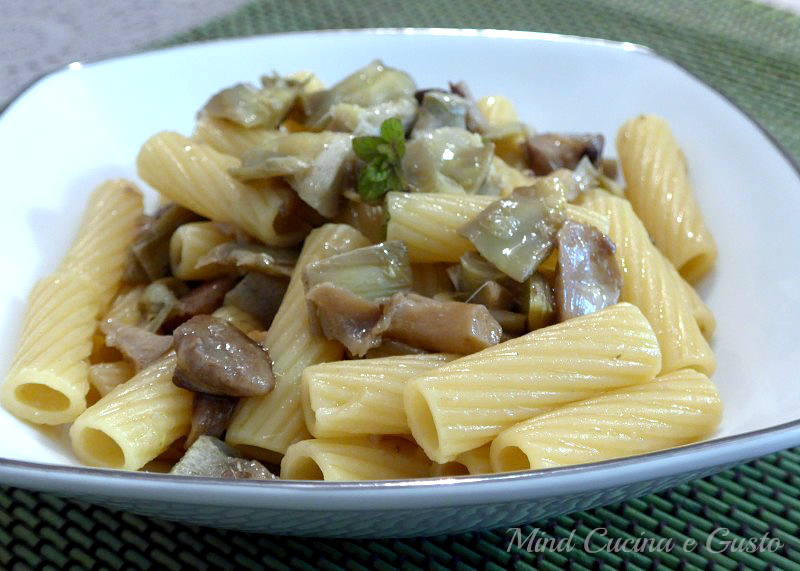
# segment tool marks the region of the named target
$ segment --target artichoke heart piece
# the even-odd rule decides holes
[[[290,277],[298,258],[299,254],[297,249],[280,248],[256,244],[244,244],[232,241],[218,245],[197,260],[194,270],[206,272],[210,275],[242,275],[249,272],[256,272],[268,275]]]
[[[318,284],[331,283],[369,300],[390,296],[396,293],[410,290],[413,282],[413,277],[406,247],[402,241],[394,240],[360,248],[324,259],[311,264],[305,268],[303,275],[306,292]]]
[[[507,280],[507,276],[477,253],[473,252],[468,252],[461,256],[459,266],[454,274],[457,278],[456,286],[459,291],[472,293],[479,289],[486,283],[490,281],[501,283]]]
[[[588,158],[583,156],[573,170],[561,168],[550,173],[536,178],[533,185],[543,192],[558,192],[569,202],[575,201],[581,193],[597,187],[601,184],[599,172]]]
[[[556,321],[556,309],[553,288],[546,278],[540,272],[534,272],[526,282],[523,297],[523,306],[527,311],[527,328],[529,332],[552,324]]]
[[[514,191],[509,197],[494,202],[459,230],[460,234],[470,240],[480,254],[504,273],[518,282],[524,282],[538,266],[551,252],[555,245],[555,237],[565,218],[565,200],[560,194],[540,191],[533,187],[523,187]]]
[[[466,193],[474,194],[480,191],[490,171],[494,154],[494,146],[490,143],[485,145],[480,136],[457,127],[443,127],[423,134],[407,143],[402,165],[404,176],[411,187],[420,192],[460,194]]]
[[[282,176],[297,193],[300,198],[325,218],[334,218],[339,213],[343,181],[352,172],[355,156],[352,151],[351,136],[343,133],[324,132],[326,133],[289,133],[269,141],[260,147],[249,151],[243,156],[242,166],[230,170],[232,175],[244,180],[251,180]]]
[[[222,90],[216,94],[205,104],[200,113],[212,117],[225,119],[246,127],[264,127],[270,129],[277,128],[292,108],[302,87],[301,82],[274,76],[272,77],[262,77],[262,88],[260,89],[252,85],[241,83]]]
[[[301,101],[306,118],[306,125],[313,129],[324,129],[330,120],[331,107],[339,103],[351,103],[366,109],[385,102],[401,98],[413,98],[416,88],[414,81],[407,73],[385,66],[380,60],[375,60],[363,68],[350,75],[329,89],[301,95]]]
[[[268,469],[256,460],[246,460],[237,450],[210,436],[200,435],[181,459],[169,473],[178,475],[240,479],[271,480],[278,479]]]
[[[414,98],[403,97],[392,100],[383,102],[366,108],[352,103],[339,103],[332,106],[330,110],[330,122],[327,126],[328,130],[349,132],[356,136],[377,136],[380,132],[380,128],[383,122],[390,118],[398,118],[407,132],[417,115],[418,104]]]
[[[411,139],[442,127],[454,127],[467,130],[467,113],[471,105],[468,100],[458,95],[436,90],[430,90],[423,93],[417,120],[411,133]]]

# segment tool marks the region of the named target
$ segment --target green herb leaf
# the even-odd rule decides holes
[[[379,147],[384,144],[384,140],[380,137],[363,136],[354,138],[352,142],[354,152],[361,159],[368,162],[373,160],[382,154],[381,150],[379,150]]]
[[[398,118],[389,118],[383,122],[380,128],[380,132],[381,138],[390,143],[395,143],[399,141],[404,141],[405,135],[403,124]]]
[[[401,160],[405,152],[405,134],[402,122],[396,118],[390,118],[382,123],[379,137],[371,136],[357,137],[353,139],[353,149],[356,155],[367,163],[359,171],[357,179],[357,189],[360,195],[367,201],[375,201],[381,199],[388,191],[401,190],[406,187],[401,168]]]

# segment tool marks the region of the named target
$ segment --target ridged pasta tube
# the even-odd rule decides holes
[[[344,348],[339,342],[315,335],[309,320],[302,275],[303,268],[310,263],[340,253],[368,245],[368,240],[356,230],[346,225],[328,224],[313,231],[307,238],[285,295],[267,335],[266,342],[272,360],[276,384],[274,390],[265,396],[241,399],[226,436],[227,443],[239,447],[245,447],[255,455],[267,459],[275,459],[275,453],[284,454],[289,445],[310,436],[305,425],[300,396],[300,377],[306,367],[328,361],[336,361],[342,359]]]
[[[586,399],[607,391],[650,381],[661,368],[661,355],[655,335],[641,311],[630,303],[620,303],[597,312],[532,332],[454,361],[408,382],[404,392],[404,406],[413,436],[433,461],[441,463],[453,460],[460,454],[489,442],[505,428],[563,404]]]
[[[76,419],[69,432],[74,451],[83,462],[89,465],[130,470],[138,470],[166,450],[173,441],[187,434],[190,428],[194,396],[192,392],[176,387],[172,381],[176,360],[175,352],[171,352],[143,370],[126,382],[116,387]]]
[[[85,275],[94,285],[101,310],[106,308],[117,292],[128,257],[130,246],[138,231],[140,218],[143,214],[143,197],[140,191],[129,181],[122,179],[114,179],[101,184],[91,194],[77,235],[57,271],[61,273],[73,272]]]
[[[281,463],[281,479],[341,481],[385,480],[426,477],[430,474],[431,463],[419,447],[405,439],[388,437],[363,437],[324,439],[310,439],[295,443],[289,447]]]
[[[241,164],[239,159],[219,152],[207,145],[198,143],[179,134],[165,131],[152,136],[142,147],[137,159],[137,169],[140,177],[162,194],[179,204],[215,221],[234,223],[248,233],[269,245],[280,246],[289,246],[300,242],[308,231],[304,225],[297,223],[292,231],[284,233],[277,231],[293,197],[292,191],[276,182],[263,188],[247,185],[237,180],[229,174],[228,170]]]
[[[697,441],[710,435],[720,422],[722,408],[718,391],[714,385],[706,376],[691,369],[684,369],[658,377],[652,382],[605,394],[596,398],[565,406],[518,424],[504,431],[496,438],[491,447],[491,463],[495,471],[538,469],[592,462],[634,455],[678,446]]]
[[[20,337],[20,342],[2,388],[2,405],[18,417],[34,423],[53,425],[71,422],[87,408],[86,397],[89,390],[88,374],[93,335],[100,306],[100,297],[94,284],[86,275],[71,273],[57,273],[39,281],[30,294]]]
[[[716,365],[715,357],[695,318],[695,309],[687,301],[687,292],[682,289],[679,275],[672,265],[651,242],[647,231],[634,212],[629,202],[602,191],[594,191],[585,198],[584,205],[606,214],[611,222],[609,234],[616,245],[616,258],[623,277],[623,283],[620,299],[638,306],[650,322],[659,341],[662,354],[662,374],[685,368],[693,368],[707,375],[712,375]]]
[[[717,255],[717,248],[714,240],[706,225],[690,184],[685,159],[667,123],[663,118],[653,115],[639,115],[626,122],[618,132],[617,147],[619,158],[627,185],[626,195],[657,246],[690,283],[694,283],[709,271]]]
[[[281,132],[274,129],[268,129],[264,127],[245,127],[224,119],[215,118],[202,114],[197,120],[192,138],[197,141],[208,145],[220,152],[240,158],[248,151],[261,146],[279,137],[286,136]]]
[[[376,434],[410,434],[403,406],[403,389],[408,379],[452,361],[457,356],[445,354],[422,354],[393,357],[339,361],[310,366],[303,371],[301,383],[301,397],[306,424],[311,434],[318,438]]]

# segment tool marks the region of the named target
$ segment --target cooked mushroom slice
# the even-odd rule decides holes
[[[527,142],[528,161],[530,168],[538,175],[544,175],[560,168],[574,169],[581,158],[585,156],[594,163],[600,159],[604,144],[604,137],[600,134],[568,135],[549,133],[530,136]]]
[[[508,276],[519,282],[524,282],[538,266],[549,254],[555,245],[555,235],[564,220],[565,201],[562,196],[552,193],[543,193],[532,187],[516,189],[508,198],[495,201],[459,230],[459,233],[469,239],[481,255]]]
[[[379,345],[381,341],[381,329],[378,325],[383,315],[381,304],[357,295],[350,291],[328,282],[315,285],[308,290],[306,295],[320,328],[321,332],[326,338],[339,340],[353,356],[364,356],[368,350]]]
[[[323,129],[329,121],[331,107],[338,103],[351,103],[366,108],[374,106],[384,102],[402,98],[412,98],[416,90],[416,86],[412,78],[407,73],[385,66],[380,60],[375,60],[363,68],[358,70],[329,89],[301,95],[301,101],[306,117],[306,125],[313,129]]]
[[[384,336],[421,348],[436,352],[443,352],[469,354],[496,344],[500,341],[502,328],[483,305],[437,300],[410,293],[394,295],[384,310],[385,331]]]
[[[262,78],[262,89],[246,84],[238,84],[222,90],[216,94],[208,101],[200,112],[212,117],[226,119],[246,127],[253,127],[260,126],[270,129],[276,128],[288,114],[300,91],[303,83],[275,76],[271,77],[266,76]]]
[[[244,244],[232,241],[218,245],[197,260],[194,269],[204,271],[216,276],[225,274],[240,275],[250,272],[262,273],[266,275],[290,277],[298,258],[299,252],[295,249],[274,247],[255,244]]]
[[[187,223],[203,219],[193,212],[176,204],[170,204],[159,209],[155,215],[143,225],[142,229],[131,247],[131,253],[125,273],[125,280],[129,283],[138,283],[155,280],[170,275],[170,240],[175,230],[180,226]]]
[[[456,94],[433,90],[428,90],[422,97],[417,120],[409,138],[415,138],[424,133],[443,127],[456,127],[462,129],[467,129],[467,113],[470,107],[470,102],[464,98]]]
[[[621,275],[614,255],[615,246],[612,241],[593,226],[567,220],[558,233],[558,267],[555,286],[557,305],[560,321],[583,315],[592,313],[618,302],[622,283]]]
[[[194,405],[190,432],[185,441],[186,448],[192,445],[199,437],[204,435],[219,438],[227,430],[239,399],[234,397],[214,396],[196,392],[194,400]]]
[[[263,395],[268,393],[274,388],[274,378],[269,353],[234,326],[223,320],[207,315],[194,316],[175,330],[173,335],[177,359],[173,382],[177,386],[198,392],[214,395],[235,397]]]
[[[143,291],[139,299],[139,309],[141,310],[145,329],[154,333],[158,332],[166,321],[173,317],[181,314],[179,298],[187,293],[189,288],[185,283],[174,278],[163,278],[148,285]]]
[[[155,334],[140,327],[122,324],[111,324],[106,333],[106,344],[110,347],[115,347],[133,364],[136,371],[140,371],[152,363],[169,350],[173,341],[172,336]]]
[[[395,293],[410,290],[413,280],[406,245],[401,240],[393,240],[331,256],[304,267],[303,276],[306,291],[319,284],[328,282],[370,300],[389,296]]]
[[[484,143],[480,136],[456,127],[443,127],[432,131],[425,132],[407,143],[402,162],[403,173],[408,183],[416,190],[422,192],[453,193],[477,193],[482,188],[490,170],[495,147],[490,143]]]
[[[541,273],[535,271],[526,282],[523,298],[523,308],[527,314],[527,330],[532,331],[550,325],[555,322],[556,316],[556,307],[553,289],[551,285]]]
[[[279,307],[288,286],[288,282],[285,278],[255,273],[248,273],[238,284],[225,295],[224,304],[234,306],[251,315],[263,323],[266,329],[270,326]]]
[[[274,480],[278,478],[257,461],[245,459],[237,450],[210,436],[200,436],[186,452],[181,460],[171,469],[170,473],[178,475],[224,478],[267,480]]]
[[[208,281],[195,288],[187,294],[180,298],[179,303],[180,310],[184,315],[189,316],[212,313],[221,306],[226,295],[237,283],[238,278],[234,276],[230,276]]]

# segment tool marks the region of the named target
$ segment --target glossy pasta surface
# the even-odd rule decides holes
[[[472,95],[464,82],[420,91],[410,75],[376,60],[327,88],[311,72],[263,76],[257,84],[237,84],[212,95],[199,112],[191,135],[162,130],[144,143],[135,161],[140,178],[161,196],[158,210],[145,214],[142,194],[129,180],[109,180],[92,192],[80,228],[61,264],[31,290],[15,355],[0,392],[1,404],[20,419],[43,425],[67,425],[71,446],[81,461],[91,466],[226,478],[348,481],[443,477],[559,467],[646,453],[711,438],[722,417],[722,402],[713,381],[715,317],[694,286],[713,269],[718,249],[701,211],[688,168],[703,157],[685,157],[665,118],[632,113],[615,138],[620,177],[601,134],[541,133],[517,115],[512,101],[500,94]]]

